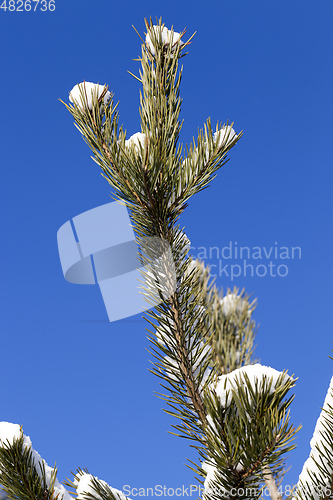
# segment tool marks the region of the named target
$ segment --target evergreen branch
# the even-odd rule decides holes
[[[55,500],[60,496],[54,490],[57,472],[56,467],[52,471],[48,482],[46,478],[45,467],[44,462],[39,462],[37,466],[31,446],[24,445],[24,438],[22,428],[20,438],[14,438],[12,444],[7,438],[6,442],[2,443],[0,449],[0,472],[2,488],[10,499],[15,500]]]
[[[243,134],[236,135],[230,125],[217,126],[214,135],[209,120],[183,155],[183,146],[178,144],[182,123],[179,119],[181,107],[180,86],[183,68],[178,69],[178,62],[191,39],[184,43],[181,39],[185,32],[177,33],[164,27],[161,19],[156,27],[145,19],[147,35],[142,47],[140,78],[135,77],[142,85],[140,96],[141,139],[135,144],[125,140],[126,135],[121,129],[117,132],[117,115],[94,98],[91,110],[87,105],[82,112],[75,107],[71,110],[77,126],[94,153],[94,160],[100,165],[104,176],[115,190],[121,202],[131,210],[130,217],[139,247],[139,259],[142,265],[144,279],[142,293],[150,305],[156,306],[146,319],[154,330],[148,330],[152,354],[154,359],[152,372],[159,377],[166,394],[159,395],[167,402],[166,412],[178,420],[172,427],[178,435],[191,441],[204,463],[195,472],[209,484],[213,476],[212,484],[220,489],[259,484],[269,467],[273,477],[281,472],[284,454],[293,447],[292,442],[297,431],[289,423],[288,408],[293,398],[284,399],[294,382],[283,374],[276,381],[266,379],[252,384],[247,374],[224,393],[220,386],[225,377],[230,377],[253,361],[255,326],[252,315],[255,306],[244,293],[236,289],[223,297],[210,282],[208,269],[188,257],[189,243],[186,236],[176,224],[190,197],[207,187],[227,160],[226,155]],[[157,238],[170,246],[172,253],[172,263],[162,254],[157,256],[155,250],[145,248],[144,238]],[[103,496],[96,482],[93,497]],[[152,265],[154,259],[160,261],[157,270]],[[255,491],[251,498],[259,495]],[[212,498],[220,498],[213,493]]]
[[[77,500],[127,500],[127,497],[120,491],[110,486],[104,481],[90,474],[87,468],[83,469],[78,469],[76,474],[72,473],[74,477],[73,481],[69,480],[65,483],[70,487],[74,489],[77,496]]]
[[[112,158],[109,150],[103,139],[100,134],[98,129],[96,129],[96,134],[98,134],[100,140],[100,144],[102,149],[106,155],[108,160],[109,160],[110,164],[113,169],[118,175],[123,182],[128,188],[136,200],[139,205],[144,206],[144,204],[141,200],[137,193],[135,192],[130,183],[128,179],[123,176],[121,172],[117,168]]]
[[[171,205],[171,209],[182,203],[194,194],[206,188],[210,182],[214,179],[214,175],[218,169],[225,165],[229,161],[226,157],[227,152],[235,145],[242,136],[242,132],[229,140],[231,126],[226,125],[228,132],[221,144],[214,141],[210,121],[208,119],[205,129],[205,135],[202,130],[199,131],[197,147],[194,140],[194,149],[189,151],[184,161],[188,171],[184,175],[182,166],[179,171],[179,185],[178,189],[179,193],[176,199]],[[225,126],[219,128],[218,123],[216,134],[221,133],[225,130]]]
[[[184,423],[176,428],[189,438],[188,428],[191,427],[196,436],[201,436],[199,443],[202,442],[202,430],[206,423],[206,416],[201,394],[206,382],[206,373],[209,363],[207,350],[208,346],[204,341],[202,312],[199,308],[200,298],[202,291],[193,273],[183,273],[183,279],[179,281],[179,286],[168,302],[170,309],[165,305],[157,308],[161,315],[154,313],[149,314],[160,323],[160,327],[156,327],[154,323],[150,322],[158,333],[158,337],[154,339],[154,333],[150,338],[153,347],[153,354],[157,361],[153,373],[168,382],[169,386],[162,386],[170,391],[170,396],[163,396],[174,411],[165,410],[180,418]],[[192,302],[194,296],[197,300],[189,309],[184,305]],[[191,259],[186,259],[183,264],[184,268],[189,266]],[[191,314],[190,319],[186,319],[186,313]],[[201,424],[198,429],[198,417]]]
[[[323,497],[332,496],[333,486],[333,468],[332,464],[333,448],[333,376],[332,378],[327,393],[321,413],[317,421],[312,439],[310,443],[311,447],[310,455],[304,465],[297,484],[296,489],[295,498],[302,500],[317,500]]]
[[[260,470],[264,461],[271,453],[279,442],[280,436],[281,435],[277,435],[273,441],[266,448],[258,458],[250,469],[246,471],[243,475],[243,479],[245,479],[249,477],[259,470]],[[266,472],[266,469],[267,465],[264,469]]]
[[[198,391],[193,377],[193,373],[189,365],[188,353],[184,341],[184,337],[182,329],[182,322],[180,321],[178,303],[176,293],[171,298],[171,311],[174,318],[175,326],[174,330],[177,344],[177,351],[179,362],[179,367],[186,385],[189,396],[191,399],[196,412],[201,421],[202,425],[206,425],[206,415],[202,399]]]
[[[256,332],[256,326],[252,318],[253,311],[255,310],[256,304],[255,300],[250,303],[249,296],[245,294],[243,289],[239,294],[239,290],[235,287],[232,293],[228,288],[227,294],[223,298],[223,293],[219,294],[214,286],[208,292],[210,295],[210,302],[207,306],[207,313],[210,322],[208,330],[209,334],[208,340],[212,347],[212,357],[219,374],[225,374],[245,365],[253,364],[254,340]]]
[[[127,188],[139,205],[146,206],[140,198],[127,178],[122,173],[113,157],[112,157],[111,152],[106,143],[101,128],[101,117],[96,113],[96,108],[100,103],[98,99],[94,95],[92,110],[87,107],[82,111],[76,102],[72,107],[64,103],[66,107],[72,114],[79,129],[84,136],[90,146],[95,153],[95,158],[98,163],[99,154],[106,156],[107,165],[99,164],[106,175],[108,180],[112,179],[112,174],[116,173],[118,177]],[[110,115],[113,116],[116,108],[113,108]],[[89,96],[85,95],[87,101]],[[116,190],[120,190],[117,186]]]
[[[206,472],[205,490],[221,491],[223,489],[253,487],[256,491],[254,497],[258,496],[258,487],[263,475],[267,474],[267,467],[272,467],[273,474],[279,474],[283,463],[282,456],[294,447],[291,443],[297,431],[294,427],[288,424],[289,417],[287,410],[293,398],[285,399],[287,393],[294,384],[294,380],[282,373],[273,383],[273,376],[270,380],[265,377],[250,379],[247,373],[255,373],[255,366],[238,369],[239,377],[232,374],[220,377],[218,384],[211,400],[205,399],[208,411],[208,419],[210,426],[206,433],[207,439],[206,451],[202,453],[203,466],[196,471],[202,475]],[[232,381],[229,390],[228,381]],[[219,498],[213,494],[211,498]]]

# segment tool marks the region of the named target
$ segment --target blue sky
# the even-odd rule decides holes
[[[126,72],[138,73],[138,63],[132,60],[140,54],[140,41],[131,24],[144,33],[143,17],[162,16],[166,26],[196,34],[184,62],[182,117],[184,121],[181,142],[189,142],[206,120],[233,121],[235,130],[245,134],[230,154],[230,160],[209,188],[192,199],[181,220],[197,255],[200,247],[259,247],[263,249],[301,247],[294,259],[268,258],[247,260],[254,268],[254,276],[230,277],[230,265],[244,265],[243,259],[225,259],[229,273],[217,277],[218,286],[244,288],[259,300],[255,318],[259,324],[256,353],[262,363],[298,376],[291,416],[295,425],[302,423],[297,450],[290,456],[284,486],[296,481],[309,451],[309,442],[332,375],[333,362],[329,360],[333,337],[331,316],[332,290],[332,132],[332,1],[324,0],[237,1],[161,1],[55,0],[55,12],[12,12],[0,10],[1,112],[0,118],[2,243],[1,248],[2,276],[1,284],[2,356],[0,371],[2,400],[0,420],[22,424],[34,446],[50,465],[57,461],[61,481],[80,465],[117,488],[162,485],[175,488],[193,482],[192,472],[183,466],[186,458],[196,459],[186,442],[167,434],[173,419],[161,411],[163,403],[152,395],[159,390],[158,381],[148,371],[150,355],[146,352],[145,323],[139,316],[109,324],[99,287],[72,285],[63,280],[55,236],[60,226],[74,216],[110,201],[110,191],[60,99],[66,100],[72,87],[83,80],[109,84],[120,104],[120,119],[130,135],[139,130],[139,83]],[[287,266],[287,276],[269,276],[268,264]],[[257,265],[266,266],[267,274],[259,278],[255,270]],[[219,270],[219,256],[208,261]]]

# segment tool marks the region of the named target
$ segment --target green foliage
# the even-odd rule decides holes
[[[126,497],[124,495],[120,495],[117,491],[109,486],[106,482],[99,479],[89,474],[88,469],[84,469],[78,469],[76,474],[73,474],[74,478],[73,477],[74,481],[68,480],[65,483],[65,485],[72,489],[71,493],[73,496],[77,496],[77,490],[80,485],[80,481],[88,474],[90,478],[89,484],[83,492],[81,492],[78,498],[88,500],[126,500]]]
[[[2,487],[10,499],[15,500],[55,500],[57,497],[53,491],[57,473],[56,467],[54,468],[48,483],[46,476],[44,463],[35,464],[33,453],[31,446],[25,446],[24,443],[23,431],[21,429],[21,435],[18,439],[14,439],[12,444],[8,441],[0,446],[0,475]]]
[[[205,397],[205,404],[208,410],[209,418],[209,426],[206,431],[207,441],[206,450],[201,455],[203,459],[215,469],[214,479],[210,483],[211,492],[209,498],[217,499],[221,497],[221,491],[229,491],[233,488],[244,492],[245,498],[257,498],[261,492],[260,484],[263,480],[263,471],[269,469],[276,478],[283,473],[283,455],[293,449],[295,445],[291,444],[298,429],[289,424],[289,406],[293,398],[285,399],[289,390],[294,384],[294,380],[287,377],[285,373],[281,374],[272,392],[272,379],[264,378],[262,383],[257,382],[253,388],[246,373],[236,378],[235,385],[227,395],[227,400],[224,407],[216,395]],[[197,468],[199,474],[204,471]]]
[[[253,357],[254,349],[254,341],[256,330],[256,325],[252,318],[252,314],[256,306],[255,301],[249,303],[249,296],[245,295],[244,290],[239,294],[236,288],[233,293],[229,292],[215,309],[212,321],[212,337],[211,342],[213,346],[213,356],[220,374],[228,373],[240,367],[254,363],[255,361]],[[223,300],[227,300],[229,296],[235,296],[236,306],[236,310],[227,315],[224,311]]]

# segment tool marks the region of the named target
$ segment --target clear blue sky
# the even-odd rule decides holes
[[[184,57],[182,142],[189,142],[206,120],[234,121],[236,131],[244,130],[244,136],[231,153],[229,162],[220,172],[210,188],[193,198],[181,221],[197,254],[199,247],[245,246],[270,249],[300,247],[294,259],[249,259],[250,265],[288,265],[287,276],[260,276],[217,277],[219,287],[238,286],[259,299],[255,319],[259,324],[256,352],[262,363],[299,376],[291,415],[295,425],[302,423],[297,449],[287,462],[292,467],[283,484],[295,483],[309,451],[309,443],[333,370],[333,362],[328,359],[333,340],[332,317],[332,207],[332,81],[333,5],[331,0],[294,0],[174,1],[55,0],[55,12],[0,12],[1,108],[1,316],[1,420],[22,424],[34,446],[50,465],[57,461],[61,481],[80,465],[119,489],[126,485],[145,488],[159,484],[174,487],[191,483],[193,475],[183,464],[186,458],[196,459],[186,442],[167,434],[173,419],[161,412],[162,402],[152,395],[159,390],[158,381],[148,371],[150,355],[146,352],[145,323],[139,316],[110,324],[98,287],[73,285],[63,279],[55,236],[60,226],[74,216],[110,201],[108,186],[59,98],[66,100],[73,85],[84,80],[109,84],[120,104],[120,120],[131,135],[139,130],[139,83],[126,72],[138,73],[139,39],[131,25],[144,32],[143,17],[162,17],[166,25],[180,31],[186,27],[189,35],[197,31],[188,56]],[[236,265],[244,262],[235,258],[222,264]],[[219,266],[216,254],[208,263]]]

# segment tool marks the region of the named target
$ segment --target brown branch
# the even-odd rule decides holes
[[[242,475],[243,480],[244,479],[252,475],[259,467],[263,461],[266,456],[271,452],[278,442],[281,436],[278,434],[271,445],[266,448],[266,449],[250,469]]]
[[[193,403],[193,405],[201,421],[205,426],[206,422],[206,414],[203,402],[196,386],[192,371],[188,365],[188,353],[184,341],[183,331],[177,305],[177,295],[175,292],[171,298],[171,309],[174,319],[175,334],[177,345],[177,352],[179,359],[179,367],[186,385],[187,391]]]
[[[188,350],[185,343],[183,328],[181,319],[179,314],[178,297],[177,291],[174,291],[170,297],[169,302],[174,324],[173,326],[175,331],[176,350],[179,368],[186,386],[187,392],[193,404],[195,410],[199,418],[203,425],[206,425],[206,413],[204,405],[196,384],[188,359]],[[167,241],[171,246],[171,236],[168,230],[164,231],[159,220],[157,222],[157,235],[161,238]],[[172,279],[167,267],[165,269],[165,275],[167,279],[166,289],[172,291]]]

